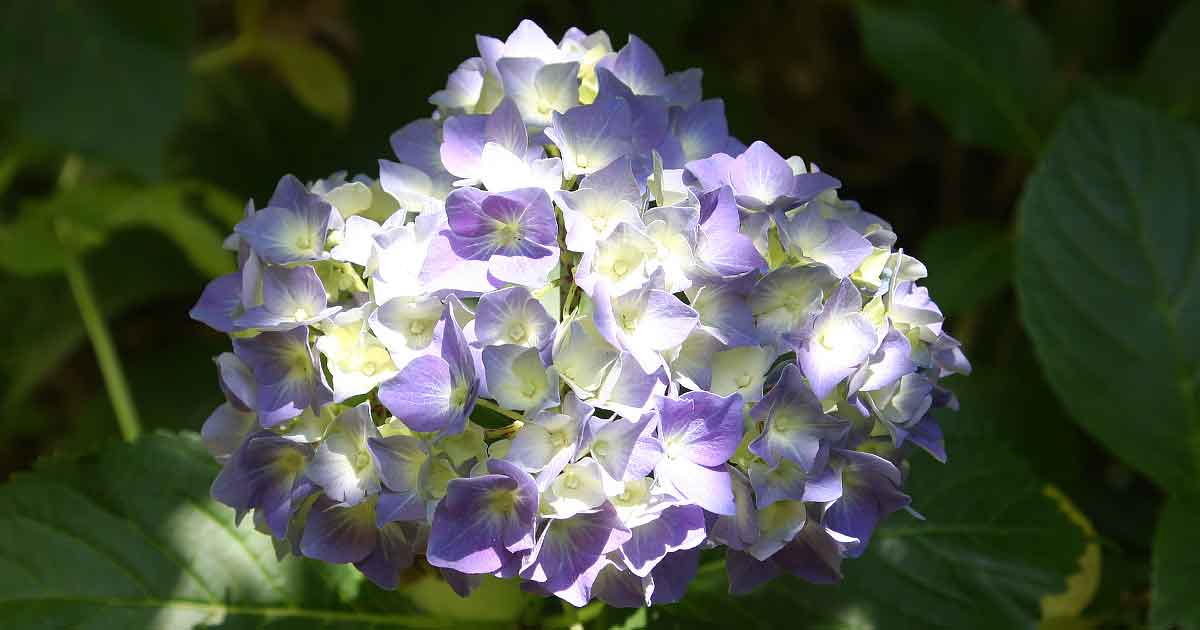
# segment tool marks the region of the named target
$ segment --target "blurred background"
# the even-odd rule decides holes
[[[374,175],[378,158],[391,158],[387,136],[405,123],[433,111],[426,101],[461,60],[475,54],[474,33],[506,36],[521,18],[533,18],[555,39],[569,26],[606,30],[619,48],[633,31],[657,50],[668,69],[703,68],[705,97],[723,97],[732,133],[744,141],[764,138],[783,155],[800,154],[846,182],[841,193],[892,222],[904,248],[928,264],[928,284],[977,370],[954,384],[964,404],[953,424],[985,423],[1033,485],[1070,499],[1068,509],[1100,555],[1078,565],[1084,584],[1065,610],[1084,627],[1144,627],[1150,605],[1152,536],[1165,493],[1129,456],[1114,454],[1070,405],[1070,385],[1052,389],[1022,321],[1014,285],[1016,219],[1022,190],[1066,110],[1092,93],[1118,93],[1185,125],[1200,119],[1196,85],[1200,15],[1195,3],[1101,0],[876,3],[763,1],[755,3],[664,1],[387,3],[350,1],[28,2],[0,1],[0,317],[5,342],[0,357],[0,479],[25,470],[43,455],[84,453],[118,437],[118,427],[79,308],[79,282],[89,285],[95,314],[107,325],[145,429],[195,430],[222,399],[210,358],[228,347],[227,339],[186,317],[207,279],[232,269],[232,257],[220,247],[248,198],[265,201],[280,175],[290,172],[309,182],[339,170]]]

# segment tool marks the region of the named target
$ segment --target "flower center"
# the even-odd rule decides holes
[[[528,331],[524,325],[519,323],[515,323],[509,328],[508,335],[509,339],[514,343],[521,343],[526,339]]]
[[[532,397],[536,393],[537,389],[536,385],[531,382],[526,382],[522,389],[522,395],[526,397]]]
[[[362,470],[370,464],[370,454],[364,451],[360,451],[354,456],[353,465],[356,471]]]
[[[409,326],[409,332],[414,335],[419,335],[423,334],[426,330],[426,324],[421,321],[412,321]]]
[[[310,315],[305,308],[299,307],[294,311],[293,316],[294,321],[302,321],[308,319]]]
[[[315,248],[313,239],[311,233],[305,233],[297,237],[295,244],[296,248],[301,252],[307,252],[311,253]]]
[[[374,375],[377,370],[377,366],[372,362],[366,362],[361,366],[360,371],[363,375],[370,377]]]
[[[622,277],[626,275],[629,271],[629,264],[622,260],[619,260],[613,263],[612,269],[613,273],[618,277]]]
[[[578,477],[575,473],[566,473],[564,476],[563,485],[568,489],[573,490],[577,489],[580,485],[580,481]]]
[[[743,374],[736,378],[735,382],[739,388],[744,388],[750,385],[752,380],[749,374]]]
[[[605,457],[609,450],[609,446],[607,442],[602,441],[594,443],[591,447],[591,451],[598,457]]]
[[[638,327],[638,317],[636,313],[631,313],[627,312],[620,315],[620,322],[623,329],[628,332],[633,332]]]
[[[597,232],[600,232],[604,230],[608,223],[607,218],[602,216],[592,217],[591,223],[593,230]]]
[[[586,155],[582,154],[577,154],[575,160],[576,167],[580,169],[587,169],[590,163],[590,159]]]

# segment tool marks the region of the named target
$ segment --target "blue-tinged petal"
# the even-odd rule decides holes
[[[322,496],[313,506],[307,517],[300,545],[301,553],[307,557],[331,563],[349,563],[363,561],[377,546],[379,533],[375,522],[374,505],[368,501],[349,508]]]
[[[679,602],[686,594],[688,586],[697,573],[699,566],[700,550],[699,547],[672,552],[659,562],[649,576],[649,605],[661,605]]]
[[[201,438],[209,453],[219,462],[226,462],[242,443],[247,435],[258,426],[257,417],[251,412],[241,410],[226,401],[216,408],[205,421],[201,430]]]
[[[655,402],[659,418],[659,428],[667,459],[686,459],[703,466],[716,467],[722,466],[734,453],[743,436],[744,427],[741,396],[737,394],[722,397],[708,392],[692,391],[677,398],[657,397]]]
[[[256,254],[266,262],[279,265],[320,260],[327,257],[325,245],[333,208],[318,196],[305,191],[303,195],[288,195],[286,205],[271,205],[258,211],[238,224],[235,229],[239,236],[247,242]]]
[[[649,473],[662,455],[662,447],[660,441],[651,434],[656,427],[654,414],[645,414],[639,421],[633,422],[618,417],[610,422],[594,417],[586,446],[607,474],[612,478],[619,481],[626,481],[642,477]]]
[[[535,412],[558,404],[558,376],[543,364],[537,349],[510,344],[496,346],[489,346],[483,349],[482,357],[489,392],[499,405],[507,409]]]
[[[606,166],[615,160],[630,153],[633,148],[633,122],[629,105],[622,99],[600,99],[593,104],[573,108],[565,113],[553,112],[552,125],[546,129],[545,134],[559,149],[562,157],[564,173],[567,177],[592,173]]]
[[[672,457],[668,455],[661,459],[655,469],[655,478],[666,487],[679,496],[715,514],[730,515],[737,513],[729,472],[724,464],[716,467],[703,466],[682,457]]]
[[[841,471],[843,493],[841,497],[829,505],[825,512],[824,523],[828,529],[857,540],[846,545],[844,552],[848,557],[858,557],[864,552],[874,530],[885,516],[910,504],[910,498],[901,491],[901,473],[891,462],[875,455],[854,451],[834,449],[835,457],[831,465]]]
[[[788,459],[805,471],[817,470],[823,466],[831,444],[842,437],[850,427],[846,421],[824,413],[820,403],[804,382],[799,369],[790,363],[784,370],[777,384],[764,398],[751,409],[750,414],[756,421],[765,422],[763,433],[749,445],[749,450],[774,467],[783,459]]]
[[[379,528],[377,543],[374,549],[363,559],[355,563],[356,568],[379,587],[390,590],[397,588],[401,572],[413,565],[417,551],[415,526],[408,526],[397,523],[389,523]]]
[[[925,416],[922,420],[908,430],[907,439],[927,452],[939,462],[945,463],[947,459],[943,434],[940,426],[932,414]]]
[[[482,295],[478,304],[475,321],[475,332],[479,343],[486,345],[514,344],[527,347],[542,348],[552,339],[556,322],[546,311],[545,307],[523,287],[510,287]]]
[[[730,182],[736,194],[738,204],[752,210],[764,210],[770,208],[780,197],[786,199],[793,189],[794,174],[785,159],[763,142],[757,140],[744,152],[736,158],[730,172]]]
[[[250,369],[234,353],[226,352],[215,357],[214,361],[218,368],[218,378],[220,386],[230,404],[239,409],[245,411],[253,410],[256,400],[257,385]]]
[[[745,550],[757,559],[765,560],[773,555],[796,537],[807,522],[807,514],[805,504],[800,501],[786,500],[774,502],[759,511],[757,520],[759,529],[756,541]]]
[[[829,267],[837,277],[843,278],[853,273],[874,250],[872,244],[864,237],[841,221],[823,218],[819,209],[804,209],[785,219],[782,213],[778,214],[776,220],[780,228],[780,237],[786,249],[797,256],[812,259]]]
[[[235,320],[240,317],[244,309],[241,296],[242,276],[240,270],[219,277],[209,282],[205,287],[198,301],[189,312],[190,317],[220,332],[229,333],[239,329],[235,324]]]
[[[425,432],[442,430],[449,425],[462,403],[456,404],[456,393],[449,366],[440,356],[425,355],[413,359],[392,379],[382,384],[379,389],[379,399],[389,411],[413,430]],[[466,388],[458,396],[465,404]]]
[[[730,593],[736,595],[746,594],[782,574],[781,568],[772,560],[762,561],[755,558],[748,553],[730,548],[726,551],[725,564],[728,577]]]
[[[409,123],[391,135],[390,146],[400,162],[419,169],[434,180],[448,180],[440,156],[440,139],[442,130],[439,122],[430,118],[422,118]]]
[[[491,573],[499,570],[513,559],[513,554],[532,548],[538,500],[537,489],[532,477],[515,466],[499,460],[488,460],[488,475],[450,480],[444,500],[439,503],[433,517],[427,553],[428,560],[432,565],[472,574]]]
[[[303,472],[313,451],[309,445],[300,444],[266,431],[260,431],[249,436],[227,462],[212,484],[211,493],[214,499],[235,509],[240,517],[252,509],[262,512],[274,536],[281,539],[285,536],[294,506],[310,493],[311,485],[303,482]]]
[[[368,447],[368,439],[380,437],[372,419],[369,402],[364,402],[344,412],[334,421],[331,431],[320,444],[305,473],[308,478],[323,489],[326,496],[338,503],[348,506],[356,505],[379,492],[379,475]]]
[[[677,550],[690,549],[701,544],[706,539],[706,532],[704,512],[700,507],[693,505],[668,507],[656,519],[632,529],[631,538],[620,547],[621,555],[626,564],[635,575],[645,578],[666,555]]]
[[[549,521],[530,554],[531,561],[521,570],[521,576],[528,580],[541,583],[540,587],[547,592],[558,594],[574,587],[578,578],[593,569],[608,554],[615,551],[632,536],[621,523],[613,507],[605,502],[596,512],[578,514],[568,519],[557,519]],[[598,569],[589,577],[594,579]]]
[[[679,141],[684,161],[689,162],[705,158],[722,151],[728,142],[729,134],[724,109],[724,102],[720,99],[711,99],[699,102],[684,109],[672,109],[670,119],[670,131]]]
[[[308,328],[302,327],[286,332],[264,332],[252,338],[233,340],[234,352],[252,371],[259,386],[255,406],[263,426],[269,427],[299,415],[307,408],[317,409],[331,399],[332,393],[324,383],[322,374],[308,343]]]

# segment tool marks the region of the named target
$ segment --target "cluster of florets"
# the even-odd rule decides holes
[[[606,34],[570,30],[558,44],[527,20],[505,40],[478,37],[480,55],[463,63],[431,100],[438,110],[392,135],[397,161],[380,160],[379,178],[337,176],[308,186],[284,176],[265,208],[249,206],[228,245],[238,251],[239,270],[210,283],[191,315],[233,338],[233,352],[216,357],[226,401],[203,426],[204,441],[224,466],[211,492],[277,539],[277,549],[333,563],[351,563],[386,589],[421,556],[463,594],[485,574],[519,579],[525,589],[582,605],[594,597],[619,607],[671,602],[683,596],[703,550],[724,546],[732,590],[744,591],[783,572],[821,583],[839,579],[841,558],[861,555],[880,519],[909,504],[897,465],[912,444],[943,460],[943,439],[930,409],[956,404],[938,379],[970,368],[957,342],[942,330],[942,314],[918,282],[926,269],[900,250],[888,223],[837,197],[838,181],[797,157],[785,159],[761,141],[746,147],[728,134],[721,100],[702,100],[698,69],[667,75],[655,53],[636,37],[615,53]]]

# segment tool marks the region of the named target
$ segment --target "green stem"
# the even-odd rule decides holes
[[[64,272],[91,344],[123,438],[127,443],[136,440],[141,432],[140,422],[124,372],[105,320],[96,300],[88,278],[75,253],[70,236],[70,225],[60,218],[55,225],[63,259]],[[74,187],[82,173],[82,161],[72,154],[64,163],[58,181],[59,189],[65,191]]]
[[[209,73],[236,64],[250,57],[254,48],[254,43],[249,37],[242,35],[225,45],[212,49],[200,54],[192,60],[192,70],[199,73]]]
[[[517,422],[523,422],[524,419],[522,415],[514,411],[505,409],[481,397],[477,399],[476,404],[480,406],[500,414]]]
[[[67,246],[63,248],[64,268],[69,285],[93,348],[123,439],[128,442],[136,441],[141,430],[137,412],[118,356],[105,321],[95,299],[86,275],[78,260]]]

